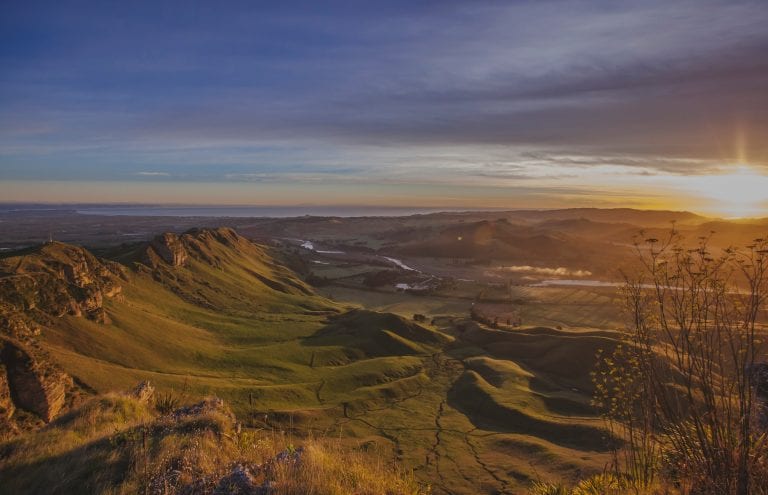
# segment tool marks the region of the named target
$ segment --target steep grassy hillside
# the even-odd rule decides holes
[[[328,315],[342,311],[338,305],[314,294],[295,274],[277,261],[264,247],[249,242],[228,229],[191,232],[180,236],[164,235],[149,243],[118,249],[111,253],[120,263],[95,257],[85,249],[54,242],[2,260],[0,264],[2,291],[0,305],[5,323],[4,340],[27,353],[41,367],[55,361],[81,388],[102,391],[126,387],[149,375],[159,384],[180,389],[186,384],[193,393],[203,394],[211,389],[240,390],[247,384],[264,384],[277,375],[292,382],[303,381],[305,377],[291,377],[307,353],[295,339],[312,334],[323,326]]]

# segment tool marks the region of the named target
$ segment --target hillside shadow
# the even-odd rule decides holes
[[[598,427],[575,423],[558,422],[533,416],[511,406],[502,403],[476,383],[474,377],[467,372],[458,379],[448,391],[447,397],[449,405],[465,415],[475,427],[485,430],[534,436],[556,445],[578,450],[588,450],[600,452],[607,452],[617,445],[618,440],[611,437],[607,431]]]

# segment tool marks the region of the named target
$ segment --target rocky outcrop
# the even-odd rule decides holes
[[[5,369],[5,379],[14,408],[20,408],[34,413],[47,422],[51,421],[62,409],[66,402],[66,393],[73,385],[72,378],[49,363],[35,358],[19,344],[4,339],[0,344],[0,361]]]
[[[25,317],[22,313],[8,314],[3,315],[0,310],[0,328],[5,336],[21,341],[28,341],[32,340],[41,333],[41,329],[38,324]]]
[[[173,267],[182,266],[187,262],[188,256],[187,250],[178,235],[171,233],[166,233],[156,237],[152,240],[147,248],[143,262],[153,267],[157,267],[160,261],[161,261]]]
[[[198,260],[217,268],[221,268],[226,262],[222,253],[231,252],[240,252],[254,249],[254,244],[250,241],[236,233],[233,229],[225,227],[211,229],[207,228],[197,229],[192,229],[179,235],[172,233],[165,233],[156,237],[145,246],[139,261],[156,272],[160,269],[168,274],[167,268],[181,267],[187,265],[190,259]]]
[[[7,258],[0,261],[0,314],[9,319],[12,315],[33,312],[40,312],[56,317],[61,317],[67,315],[86,316],[97,321],[109,322],[103,308],[104,298],[118,297],[122,290],[121,282],[128,279],[127,271],[119,264],[97,258],[83,248],[55,242],[42,246],[36,251],[22,255]]]

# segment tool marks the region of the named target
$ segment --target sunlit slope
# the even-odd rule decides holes
[[[97,390],[107,389],[133,382],[140,373],[149,372],[157,380],[171,385],[194,377],[197,384],[215,386],[217,381],[241,377],[269,377],[272,373],[265,372],[274,353],[260,346],[269,344],[273,346],[314,332],[328,315],[339,310],[334,304],[314,294],[291,272],[275,262],[262,246],[255,245],[225,229],[184,234],[179,240],[179,253],[186,252],[186,259],[177,265],[159,261],[153,267],[137,254],[128,281],[122,284],[122,296],[105,301],[104,308],[112,323],[104,325],[84,318],[65,316],[45,333],[45,340],[51,350],[72,374]],[[249,359],[258,346],[264,358],[259,360]]]

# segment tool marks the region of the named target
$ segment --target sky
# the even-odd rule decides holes
[[[23,0],[2,2],[0,27],[0,201],[294,205],[305,204],[538,208],[581,206],[618,206],[686,209],[725,216],[768,215],[768,5],[764,0],[532,1],[224,2],[166,1],[96,2]]]

